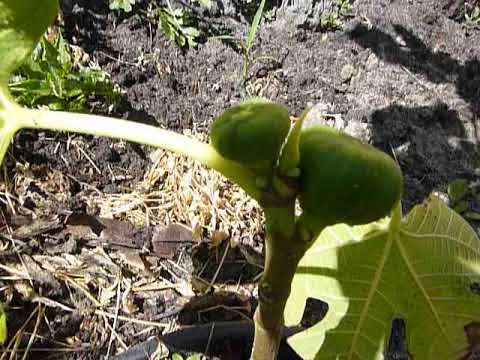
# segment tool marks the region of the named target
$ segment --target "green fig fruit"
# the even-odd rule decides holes
[[[246,101],[223,112],[213,123],[210,134],[211,143],[222,156],[230,160],[240,163],[262,175],[271,174],[276,165],[280,151],[290,129],[290,118],[288,110],[283,106],[261,99],[255,99]]]
[[[343,223],[351,225],[365,224],[379,219],[388,215],[401,196],[403,189],[403,180],[401,170],[393,159],[386,154],[372,146],[363,143],[357,139],[327,126],[315,125],[303,131],[300,140],[300,164],[301,172],[299,198],[304,213],[311,219],[318,219],[322,226]]]

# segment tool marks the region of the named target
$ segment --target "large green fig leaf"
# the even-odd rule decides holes
[[[16,113],[20,113],[19,107],[12,101],[9,95],[7,87],[9,78],[13,70],[29,55],[36,43],[52,22],[58,10],[58,4],[57,0],[0,0],[0,165],[12,138],[17,130],[21,127],[21,115],[15,117]]]
[[[0,65],[0,79],[2,86],[6,85],[10,74],[19,64],[23,60],[29,55],[36,43],[46,30],[53,20],[58,10],[58,5],[57,0],[0,0],[0,58],[2,59]]]
[[[475,290],[480,279],[480,242],[475,232],[465,220],[432,195],[424,203],[413,208],[404,221],[400,221],[400,215],[373,224],[352,227],[342,224],[327,228],[321,234],[300,262],[292,286],[292,293],[288,301],[285,314],[287,324],[295,324],[299,322],[307,298],[318,298],[328,303],[329,309],[324,319],[313,327],[289,339],[290,344],[304,359],[383,359],[393,319],[401,318],[406,321],[407,341],[410,352],[414,359],[431,360],[450,359],[468,359],[480,344],[472,344],[471,332],[480,329],[480,295]]]

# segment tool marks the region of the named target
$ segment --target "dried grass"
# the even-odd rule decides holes
[[[182,223],[193,229],[196,238],[209,238],[214,246],[229,237],[234,241],[252,244],[253,239],[263,232],[263,217],[259,206],[238,187],[219,174],[189,159],[161,150],[151,153],[152,164],[140,182],[124,193],[106,194],[88,184],[84,184],[75,179],[74,174],[64,174],[56,170],[44,169],[42,179],[25,164],[18,164],[11,180],[5,175],[0,185],[0,301],[5,304],[17,304],[8,314],[30,311],[30,317],[26,316],[23,324],[17,324],[15,331],[4,348],[2,359],[34,358],[41,352],[68,354],[87,352],[94,354],[105,353],[113,354],[128,347],[126,342],[137,336],[154,335],[177,328],[175,321],[154,321],[140,312],[133,299],[138,296],[148,301],[167,291],[175,291],[186,300],[194,294],[194,286],[177,275],[172,276],[176,284],[162,277],[162,272],[169,271],[165,266],[154,266],[149,269],[133,266],[117,251],[106,251],[102,248],[83,247],[79,253],[50,255],[43,253],[30,253],[31,248],[39,245],[37,238],[15,240],[6,213],[36,218],[54,214],[58,209],[54,204],[66,204],[70,200],[72,180],[79,183],[83,189],[77,196],[86,202],[90,210],[98,209],[101,217],[127,220],[139,227],[161,224]],[[53,318],[69,317],[75,314],[82,317],[78,333],[58,341],[49,334]],[[229,244],[225,249],[215,277],[206,287],[211,288],[229,249]],[[189,273],[180,264],[167,260],[168,264],[181,272]],[[88,156],[81,148],[79,141],[70,149]],[[26,198],[39,206],[32,210],[25,207]],[[207,141],[206,135],[186,133],[202,141]],[[126,324],[136,329],[135,335],[125,333]],[[87,333],[89,345],[80,337]],[[234,290],[243,291],[236,285]],[[40,191],[31,191],[32,186]]]
[[[257,203],[246,195],[244,191],[215,171],[207,168],[193,160],[162,150],[157,150],[150,156],[155,162],[146,173],[142,182],[138,183],[132,191],[122,194],[94,194],[90,201],[100,209],[100,216],[110,218],[124,218],[139,226],[175,223],[182,223],[193,229],[195,235],[199,237],[206,234],[211,240],[224,234],[238,241],[250,240],[263,231],[263,215]],[[206,135],[196,134],[195,137],[201,141],[206,141]]]

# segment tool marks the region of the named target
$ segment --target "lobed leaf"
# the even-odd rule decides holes
[[[58,5],[57,0],[0,0],[0,116],[0,164],[16,131],[20,128],[19,117],[15,117],[9,116],[11,111],[15,112],[17,105],[13,103],[8,91],[7,86],[9,78],[12,72],[30,53],[39,39],[46,30],[53,20],[58,10]]]
[[[324,319],[313,327],[289,339],[290,344],[304,359],[383,359],[392,321],[396,318],[402,318],[406,321],[407,343],[414,359],[428,360],[469,358],[477,348],[472,343],[471,329],[480,327],[480,297],[474,290],[480,280],[480,242],[475,232],[463,218],[432,195],[423,204],[415,206],[403,222],[386,219],[376,223],[352,227],[342,224],[325,229],[302,259],[297,270],[292,286],[292,293],[287,304],[285,315],[287,324],[297,324],[303,312],[302,305],[310,297],[327,301],[329,309]]]
[[[18,104],[32,108],[46,105],[52,110],[83,111],[88,96],[92,95],[105,97],[108,102],[114,103],[119,94],[104,72],[80,65],[76,68],[72,59],[70,47],[66,43],[61,34],[57,33],[54,37],[43,36],[29,59],[25,61],[16,70],[9,83],[9,90]]]
[[[0,65],[0,84],[5,85],[12,71],[29,55],[36,43],[51,23],[58,11],[58,4],[56,0],[0,0],[0,57],[2,61]]]

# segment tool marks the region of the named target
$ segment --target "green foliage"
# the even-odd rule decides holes
[[[480,220],[480,213],[471,210],[471,203],[475,203],[480,204],[480,191],[476,190],[474,187],[470,187],[468,181],[464,179],[456,179],[448,185],[447,191],[449,198],[450,204],[453,208],[456,211],[466,218],[472,220]]]
[[[156,11],[159,17],[159,26],[165,35],[169,40],[174,41],[181,47],[187,46],[193,48],[197,46],[197,39],[200,35],[200,31],[196,27],[191,26],[192,22],[187,13],[183,8],[173,8],[168,0],[167,2],[167,6],[159,6],[154,3],[156,7]]]
[[[465,13],[465,19],[467,26],[479,26],[480,24],[480,6],[475,6],[469,11]]]
[[[388,215],[394,206],[400,199],[403,187],[402,174],[394,160],[381,151],[331,127],[318,125],[310,127],[303,131],[300,140],[300,158],[301,180],[299,195],[301,204],[306,216],[310,217],[311,223],[321,221],[322,225],[331,225],[344,222],[353,225],[368,223]]]
[[[392,219],[361,226],[352,227],[342,224],[325,229],[300,262],[292,286],[292,292],[285,313],[288,324],[297,323],[302,314],[302,304],[310,297],[324,300],[330,305],[326,316],[320,323],[289,340],[294,349],[306,359],[330,359],[334,355],[342,359],[382,359],[393,318],[406,319],[409,350],[414,359],[429,360],[467,358],[469,346],[464,328],[473,322],[480,321],[480,297],[470,289],[480,278],[480,242],[474,230],[455,212],[451,210],[437,198],[432,196],[422,204],[414,207],[405,220],[401,222],[398,211]]]
[[[265,5],[265,0],[261,0],[258,8],[256,12],[251,25],[244,45],[242,46],[242,50],[244,59],[243,66],[243,77],[244,81],[247,79],[248,75],[249,68],[251,60],[251,56],[250,52],[253,46],[254,42],[259,26],[263,13]]]
[[[112,10],[122,10],[125,12],[129,12],[132,10],[132,6],[135,4],[135,0],[109,0],[109,8]]]
[[[323,15],[321,15],[320,20],[319,26],[321,30],[326,31],[332,31],[341,29],[343,25],[342,21],[339,18],[337,13],[332,13]]]
[[[457,203],[463,199],[466,195],[468,190],[468,184],[467,180],[463,179],[456,179],[450,183],[447,190],[450,200],[453,203]]]
[[[322,13],[320,17],[320,22],[319,26],[321,30],[326,31],[332,31],[341,29],[343,26],[343,20],[344,18],[352,16],[353,10],[350,0],[335,0],[332,4],[332,8]]]
[[[248,52],[251,48],[252,48],[259,25],[262,17],[265,4],[265,0],[261,0],[261,1],[253,19],[252,23],[249,30],[245,44],[245,46]]]
[[[456,179],[449,184],[447,190],[451,205],[452,205],[455,211],[461,213],[467,210],[469,206],[468,201],[465,200],[468,190],[468,184],[467,180],[463,179]]]
[[[351,4],[351,0],[336,0],[337,10],[338,8],[338,14],[343,17],[345,17],[352,16],[353,12],[353,8]]]
[[[230,160],[235,161],[255,170],[257,174],[264,175],[272,174],[279,156],[280,150],[290,128],[290,119],[288,110],[282,106],[260,99],[254,99],[228,109],[215,120],[210,131],[210,138],[213,146],[222,156]]]
[[[0,81],[5,83],[11,72],[28,56],[38,40],[52,21],[57,13],[58,9],[57,1],[47,0],[37,0],[33,2],[29,0],[2,0],[0,3],[0,57],[2,62],[0,69]]]
[[[0,306],[0,345],[5,343],[5,342],[7,339],[8,334],[7,325],[7,315],[5,311],[4,307],[1,303]]]
[[[243,62],[242,77],[245,83],[246,79],[247,81],[249,69],[252,63],[256,60],[252,59],[251,50],[255,41],[256,34],[257,34],[260,23],[264,14],[265,0],[261,0],[261,1],[256,11],[253,19],[245,39],[238,39],[230,35],[215,36],[216,39],[234,41],[239,44],[239,48],[242,54],[243,58]]]
[[[2,0],[0,3],[0,59],[2,59],[0,69],[0,162],[2,161],[11,140],[16,131],[21,127],[20,120],[6,121],[9,119],[2,113],[9,108],[16,108],[11,102],[6,86],[11,73],[30,53],[38,40],[46,30],[49,25],[53,20],[58,10],[58,5],[56,0],[40,0],[33,2],[26,0]]]
[[[83,111],[87,97],[91,95],[101,96],[112,102],[116,100],[119,95],[105,73],[100,70],[82,66],[78,71],[73,61],[69,45],[65,42],[61,34],[57,33],[51,41],[46,36],[42,37],[39,43],[28,60],[23,63],[15,72],[10,80],[9,89],[17,102],[28,107],[47,106],[52,110]]]

